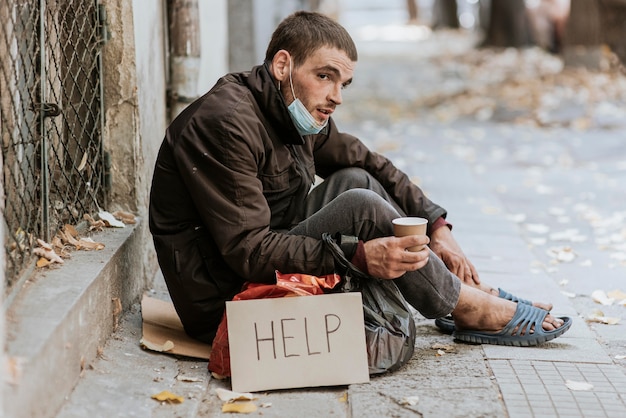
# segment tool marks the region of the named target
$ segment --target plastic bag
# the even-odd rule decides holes
[[[344,279],[340,287],[342,291],[357,291],[362,293],[365,327],[365,331],[369,371],[371,375],[397,370],[409,361],[413,354],[416,334],[416,329],[414,319],[408,304],[393,281],[376,279],[362,272],[348,261],[339,247],[329,234],[323,234],[323,241],[333,254],[336,261],[343,271]]]
[[[233,297],[233,301],[242,300],[271,298],[301,296],[318,295],[332,289],[342,280],[338,274],[332,274],[320,277],[304,274],[283,274],[276,271],[277,284],[245,283],[242,291]],[[228,341],[228,333],[226,313],[224,312],[213,341],[208,370],[222,377],[227,377],[231,375],[230,366],[230,355]]]

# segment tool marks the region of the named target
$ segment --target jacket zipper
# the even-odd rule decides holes
[[[296,163],[296,167],[301,174],[303,178],[309,181],[308,188],[314,183],[314,178],[311,177],[307,169],[304,165],[298,153],[293,144],[287,144],[288,147]]]

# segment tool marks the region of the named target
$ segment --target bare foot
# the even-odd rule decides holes
[[[460,297],[456,307],[452,313],[455,323],[455,327],[460,330],[474,330],[486,332],[499,332],[508,324],[513,317],[517,308],[517,304],[508,300],[500,298],[488,292],[481,291],[477,288],[462,284]],[[548,314],[543,321],[542,328],[547,331],[551,331],[560,327],[565,323],[561,319]],[[521,334],[534,331],[532,330],[522,330]]]
[[[483,283],[482,283],[476,287],[480,288],[479,289],[491,294],[495,296],[499,296],[499,291],[498,289]],[[550,303],[537,302],[533,302],[532,305],[538,308],[543,309],[547,311],[551,311],[553,307],[554,306]]]

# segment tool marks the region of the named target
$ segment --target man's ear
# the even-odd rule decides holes
[[[291,62],[291,57],[288,51],[284,50],[279,50],[274,56],[272,60],[270,69],[274,78],[278,81],[283,81],[288,79]]]

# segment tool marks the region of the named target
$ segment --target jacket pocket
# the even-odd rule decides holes
[[[205,263],[204,257],[199,248],[197,237],[198,233],[191,227],[179,233],[170,235],[153,235],[154,242],[159,264],[173,299],[182,298],[191,302],[214,299],[219,297],[220,293]]]
[[[229,300],[240,291],[243,281],[224,261],[214,241],[206,232],[203,227],[198,233],[196,240],[196,246],[202,258],[205,267],[209,273],[215,286],[216,286],[222,296],[226,296]]]
[[[259,178],[262,184],[264,193],[272,193],[283,192],[289,188],[289,170],[287,169],[280,173],[272,175],[260,174]]]

